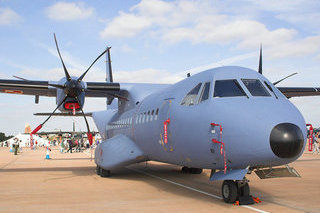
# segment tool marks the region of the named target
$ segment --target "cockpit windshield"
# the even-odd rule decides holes
[[[214,97],[231,97],[242,96],[246,96],[245,92],[243,90],[239,84],[237,80],[233,79],[235,80],[218,80],[215,82],[214,93]]]
[[[257,79],[242,79],[242,81],[253,97],[254,96],[271,96],[261,82]]]

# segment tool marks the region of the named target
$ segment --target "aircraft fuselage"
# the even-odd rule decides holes
[[[298,109],[275,87],[263,76],[252,70],[239,67],[224,67],[206,71],[190,77],[171,86],[166,85],[141,99],[137,99],[127,103],[119,103],[119,110],[108,110],[104,116],[93,116],[102,136],[106,139],[106,144],[116,136],[123,135],[130,139],[143,154],[139,157],[135,156],[137,160],[152,160],[196,168],[217,169],[222,170],[226,161],[227,169],[240,169],[249,167],[253,168],[275,166],[286,164],[295,160],[303,153],[307,134],[305,121]],[[218,84],[229,84],[230,80],[235,81],[243,94],[228,94],[227,89],[222,88],[222,97],[218,92]],[[250,87],[257,79],[266,93],[265,96],[249,90]],[[96,156],[96,163],[102,162],[102,152],[97,147]],[[215,143],[211,140],[224,142],[226,158],[221,154],[221,144]],[[111,168],[106,164],[105,169],[111,169],[116,168],[118,164],[112,164]],[[222,126],[221,136],[219,126],[213,126],[212,123]],[[250,84],[248,89],[245,84]],[[138,85],[135,90],[139,91]]]

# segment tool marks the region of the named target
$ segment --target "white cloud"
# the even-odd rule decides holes
[[[101,37],[106,38],[112,38],[114,37],[119,38],[123,38],[135,36],[136,34],[142,30],[146,29],[148,27],[152,24],[150,20],[146,19],[143,17],[138,16],[134,14],[130,14],[122,12],[121,12],[119,16],[115,18],[112,22],[108,24],[106,28],[100,33]]]
[[[0,8],[0,25],[9,25],[17,23],[22,19],[16,12],[9,8]]]
[[[299,57],[307,55],[315,54],[319,51],[320,47],[320,36],[311,36],[304,39],[289,41],[290,42],[279,43],[279,45],[274,45],[273,47],[266,50],[266,54],[267,54],[269,58],[274,59],[274,58],[295,57]]]
[[[229,14],[225,12],[228,3],[225,4],[211,1],[193,1],[179,0],[168,2],[160,0],[143,0],[134,6],[127,12],[120,12],[119,15],[109,22],[106,28],[100,35],[104,38],[126,38],[133,37],[142,32],[149,35],[156,40],[169,44],[173,44],[184,41],[195,43],[222,44],[231,44],[241,50],[256,50],[262,42],[264,48],[271,58],[280,58],[292,56],[304,56],[316,53],[319,49],[318,40],[317,36],[306,36],[301,38],[297,29],[285,27],[269,27],[260,21],[256,20],[256,17],[233,12]],[[306,14],[314,4],[310,3],[304,5],[303,1],[299,0],[280,2],[274,1],[275,5],[260,1],[257,3],[245,0],[241,3],[249,7],[248,11],[270,11],[276,13],[273,18],[280,16],[297,12],[299,8],[303,8],[298,15]],[[317,17],[317,14],[309,14],[309,17]],[[294,16],[288,16],[287,18],[293,19]]]
[[[69,2],[71,3],[63,2],[59,2],[51,6],[46,9],[46,13],[49,18],[53,20],[60,21],[70,21],[89,18],[94,13],[94,9],[85,5],[84,3],[80,2]]]

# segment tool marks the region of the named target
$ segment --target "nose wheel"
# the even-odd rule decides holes
[[[239,204],[242,205],[254,204],[254,201],[251,195],[250,194],[250,190],[249,185],[247,180],[238,181],[228,180],[224,180],[223,184],[222,185],[222,194],[223,200],[227,203],[234,203],[238,200],[239,200]]]
[[[111,175],[111,171],[110,170],[106,170],[102,168],[97,165],[96,170],[96,174],[101,176],[102,177],[110,177]]]

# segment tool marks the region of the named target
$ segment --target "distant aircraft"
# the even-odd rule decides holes
[[[320,88],[300,87],[276,87],[275,85],[286,78],[272,84],[267,78],[262,75],[262,51],[260,47],[260,58],[258,72],[247,68],[235,66],[226,66],[208,70],[189,77],[175,84],[166,84],[113,83],[109,47],[99,56],[79,78],[70,76],[64,64],[55,38],[56,45],[66,77],[57,82],[20,80],[0,80],[0,86],[1,92],[36,96],[36,103],[40,96],[54,96],[57,100],[57,107],[45,122],[32,132],[37,132],[56,110],[86,117],[82,110],[84,103],[85,97],[102,97],[107,98],[108,110],[92,113],[93,119],[104,141],[95,149],[95,161],[97,165],[97,174],[103,177],[110,176],[112,171],[134,163],[153,160],[182,166],[184,172],[200,174],[203,169],[211,169],[210,181],[223,180],[222,189],[222,195],[225,202],[234,203],[238,198],[241,204],[248,204],[253,203],[249,188],[248,181],[245,176],[255,171],[262,178],[281,176],[299,176],[292,167],[274,168],[294,161],[302,155],[306,142],[307,134],[306,123],[300,112],[288,99],[292,97],[320,95]],[[91,67],[104,53],[107,53],[107,82],[84,82],[83,78]],[[87,124],[89,136],[91,130]]]

